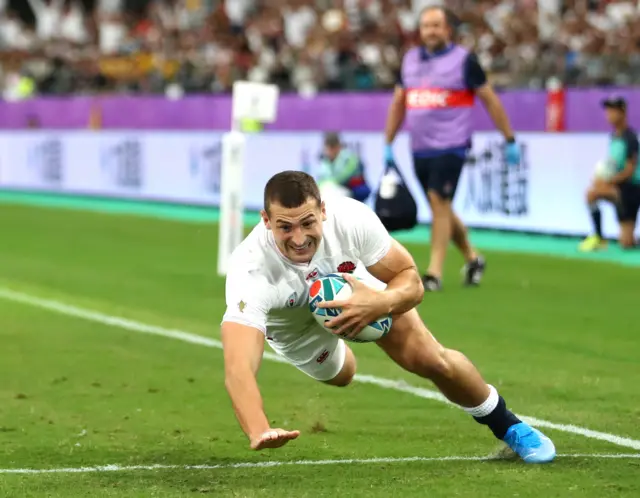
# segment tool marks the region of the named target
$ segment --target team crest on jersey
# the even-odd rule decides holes
[[[347,261],[342,263],[337,267],[337,271],[340,273],[351,273],[356,269],[356,265],[352,262],[351,261]]]
[[[297,297],[297,292],[293,292],[289,297],[286,304],[287,307],[294,307],[297,301],[298,295]]]

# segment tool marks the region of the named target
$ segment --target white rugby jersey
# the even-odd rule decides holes
[[[375,213],[363,203],[346,197],[336,197],[325,201],[327,219],[323,223],[323,237],[311,262],[307,264],[294,263],[284,257],[276,246],[273,234],[261,221],[231,255],[226,281],[226,311],[222,321],[235,322],[258,329],[279,343],[296,347],[295,340],[317,323],[308,308],[309,287],[318,278],[326,274],[351,272],[357,267],[356,274],[381,260],[390,250],[392,239]]]

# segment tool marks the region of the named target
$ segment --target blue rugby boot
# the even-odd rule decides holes
[[[523,422],[510,426],[503,440],[526,463],[547,463],[553,461],[556,455],[556,450],[552,441],[538,430]]]

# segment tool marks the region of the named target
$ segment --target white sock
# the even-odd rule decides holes
[[[472,408],[463,408],[466,412],[474,417],[479,418],[484,417],[488,415],[493,412],[498,404],[499,400],[499,396],[497,390],[491,385],[489,385],[490,392],[488,398],[480,405],[476,407]]]

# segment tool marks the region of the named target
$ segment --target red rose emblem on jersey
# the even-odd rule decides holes
[[[340,273],[351,273],[355,270],[356,266],[353,262],[349,261],[341,263],[336,270]]]

